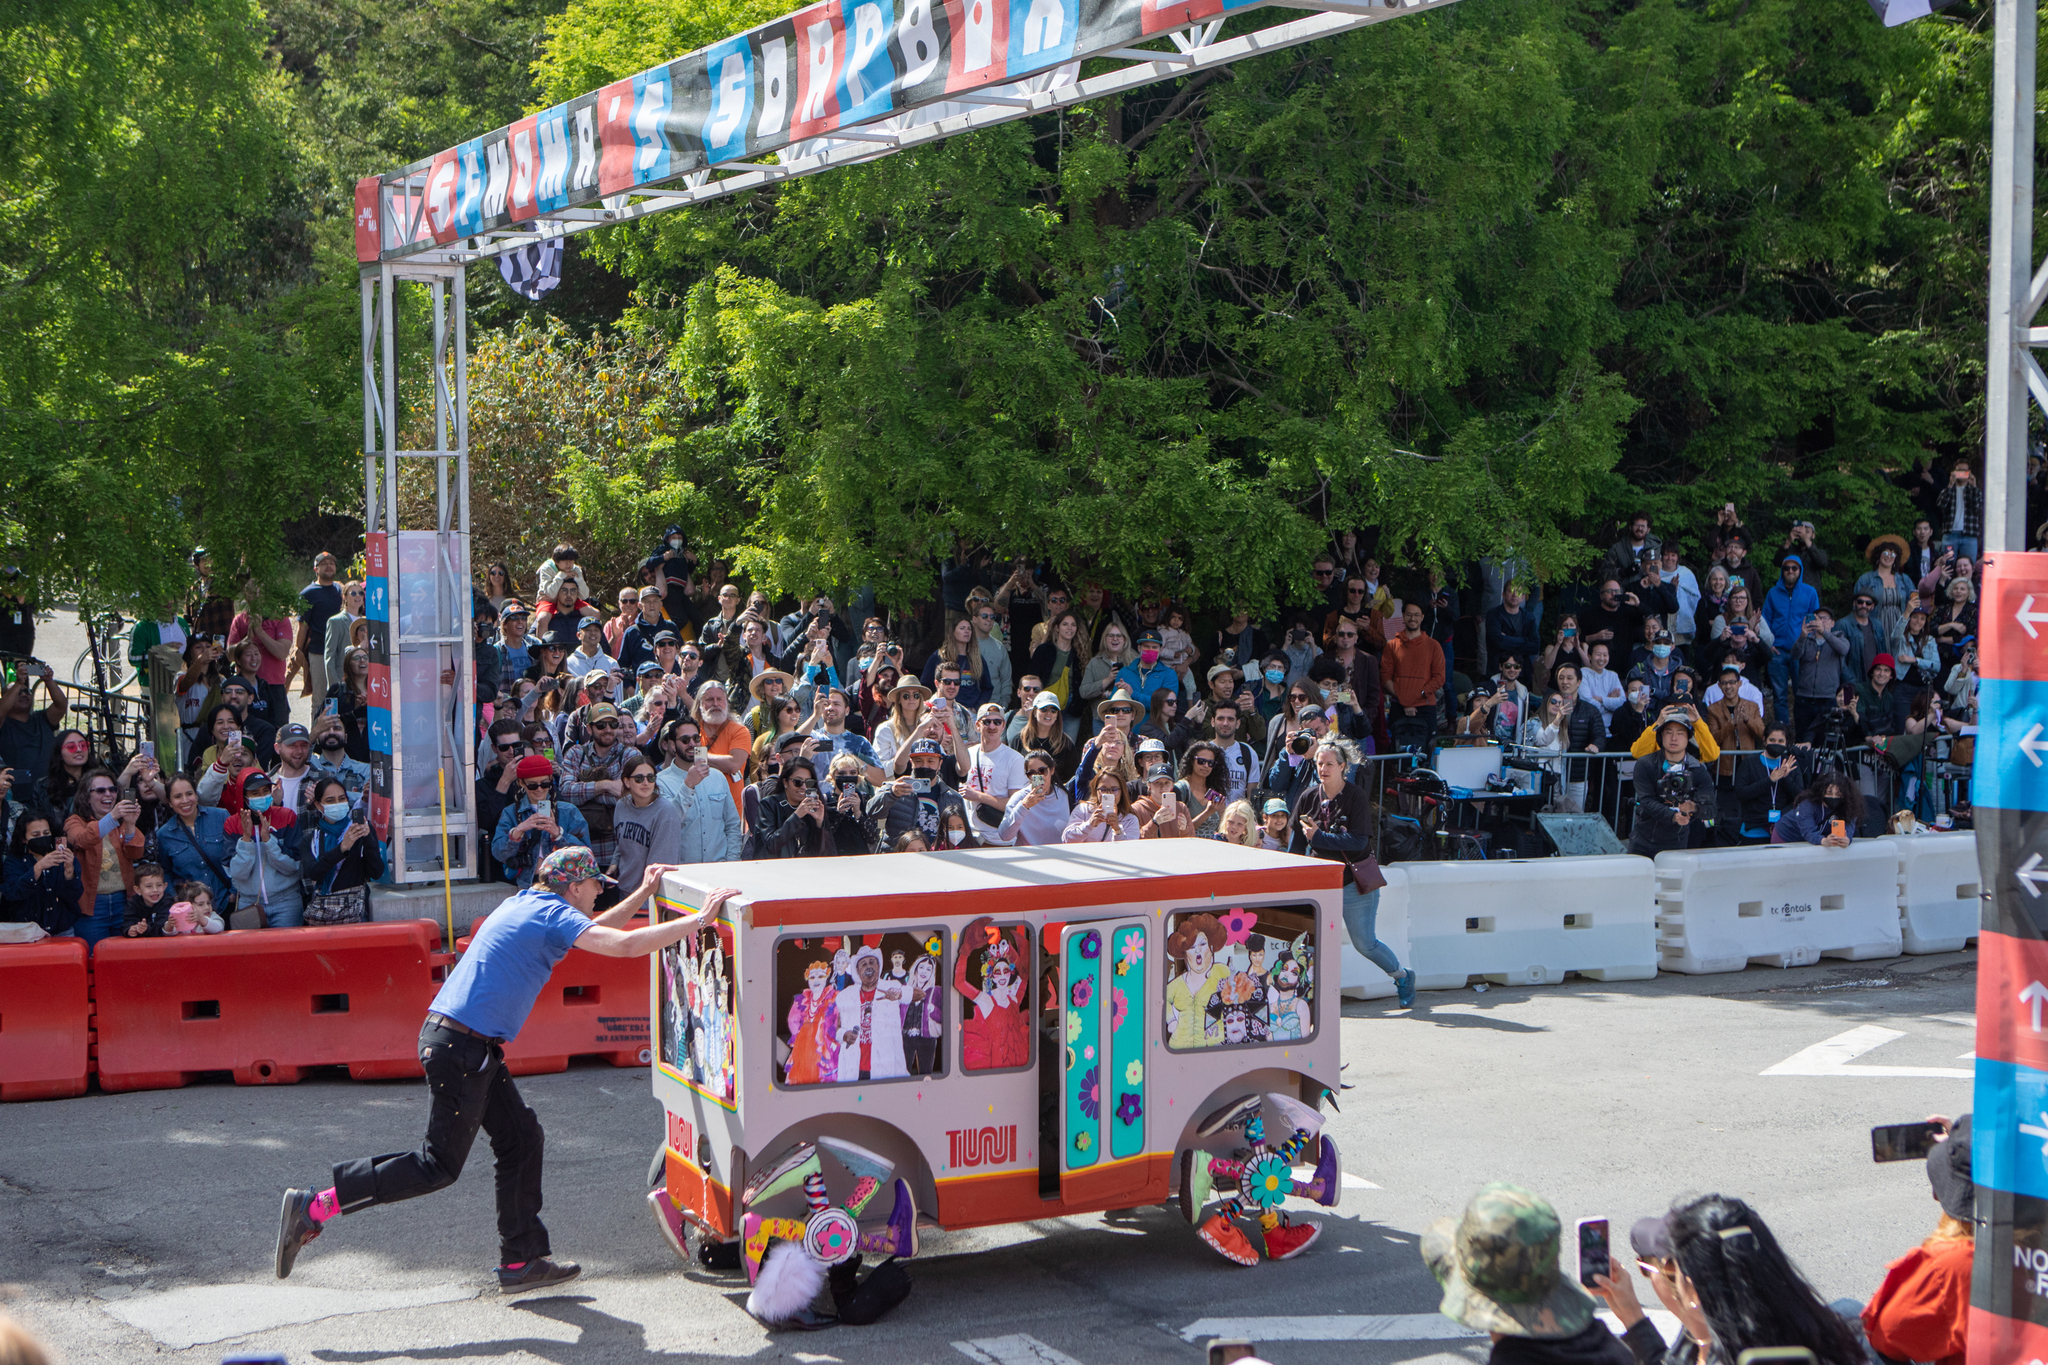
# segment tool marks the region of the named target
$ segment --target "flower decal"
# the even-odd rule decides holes
[[[1075,1134],[1074,1145],[1077,1150],[1085,1152],[1091,1149],[1093,1141],[1092,1134],[1084,1130]]]
[[[1140,965],[1143,961],[1145,945],[1143,934],[1133,933],[1126,937],[1121,946],[1116,970],[1119,975],[1125,974],[1133,967]]]
[[[1245,1198],[1262,1209],[1271,1209],[1280,1205],[1292,1188],[1292,1172],[1288,1162],[1277,1154],[1269,1153],[1246,1165],[1241,1176],[1241,1189]]]
[[[1254,913],[1240,908],[1231,910],[1219,917],[1221,925],[1225,930],[1227,944],[1238,944],[1245,943],[1253,931],[1259,917]]]
[[[1083,959],[1091,961],[1095,960],[1099,957],[1101,949],[1101,940],[1098,932],[1091,930],[1083,935],[1080,941],[1079,948],[1080,954]]]
[[[1077,1010],[1088,1006],[1093,998],[1094,988],[1094,978],[1090,976],[1081,978],[1073,983],[1070,989],[1070,1002]]]
[[[1082,1054],[1084,1060],[1093,1061],[1095,1058],[1095,1049],[1093,1045],[1083,1047]]]
[[[1116,1117],[1126,1126],[1133,1124],[1143,1113],[1142,1100],[1138,1094],[1126,1091],[1121,1094],[1116,1110]]]
[[[925,940],[923,945],[926,953],[932,956],[937,956],[941,953],[942,943],[941,935],[932,934]]]
[[[1082,1031],[1082,1021],[1078,1012],[1071,1010],[1067,1013],[1066,1032],[1066,1037],[1069,1044],[1078,1041]]]
[[[1143,1061],[1133,1060],[1125,1067],[1124,1078],[1126,1085],[1137,1086],[1142,1083],[1144,1072]]]
[[[1091,1120],[1099,1118],[1101,1109],[1100,1067],[1091,1067],[1083,1076],[1080,1083],[1078,1100],[1079,1106],[1084,1115]]]
[[[1128,1016],[1128,1000],[1120,987],[1112,987],[1111,1026],[1112,1031],[1122,1028]]]

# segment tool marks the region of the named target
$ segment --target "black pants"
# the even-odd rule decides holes
[[[1823,738],[1827,723],[1835,707],[1834,697],[1809,697],[1795,694],[1792,699],[1794,742],[1816,744]]]
[[[419,1051],[432,1099],[424,1142],[417,1151],[392,1153],[335,1164],[333,1174],[337,1199],[344,1214],[423,1195],[451,1186],[462,1172],[479,1127],[489,1134],[496,1167],[496,1191],[502,1264],[529,1261],[551,1253],[547,1232],[540,1220],[544,1135],[536,1116],[523,1102],[504,1063],[502,1045],[428,1022],[419,1035]]]

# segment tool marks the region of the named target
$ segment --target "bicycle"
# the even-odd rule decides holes
[[[121,671],[125,662],[122,643],[129,626],[118,612],[109,612],[89,619],[82,611],[79,617],[87,632],[88,643],[74,663],[71,675],[72,683],[106,692],[119,691],[121,684]]]

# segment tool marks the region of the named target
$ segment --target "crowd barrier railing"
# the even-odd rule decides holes
[[[63,1098],[84,1094],[88,1088],[93,1018],[86,944],[76,938],[0,947],[0,1102]]]
[[[296,1083],[313,1066],[345,1065],[354,1079],[408,1078],[423,1075],[417,1051],[418,1030],[450,959],[437,951],[438,931],[425,920],[203,936],[105,940],[96,949],[92,963],[98,1036],[97,1061],[101,1087],[110,1092],[187,1086],[202,1073],[226,1071],[241,1085]]]
[[[1978,935],[1981,918],[1981,880],[1975,834],[1966,832],[1893,836],[1874,842],[1892,845],[1897,857],[1900,920],[1904,952],[1911,954],[1929,954],[1959,951]]]
[[[1416,975],[1419,990],[1457,989],[1476,979],[1499,985],[1559,984],[1571,973],[1603,982],[1654,978],[1659,968],[1651,860],[1617,855],[1559,859],[1416,862],[1387,866],[1377,914],[1377,934]],[[1393,994],[1393,981],[1358,954],[1347,938],[1343,946],[1343,992],[1372,999]]]
[[[1782,967],[1811,965],[1824,956],[1859,960],[1898,956],[1902,951],[1897,850],[1889,839],[1869,839],[1841,848],[1796,844],[1663,852],[1656,856],[1656,918],[1661,969],[1690,975],[1739,971],[1752,962]]]

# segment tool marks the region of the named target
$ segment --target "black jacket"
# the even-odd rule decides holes
[[[37,877],[34,873],[35,855],[9,856],[0,859],[0,922],[35,922],[52,935],[66,933],[81,918],[80,904],[85,889],[76,871],[67,876],[55,865]]]
[[[1628,1345],[1596,1317],[1580,1333],[1568,1338],[1540,1338],[1520,1336],[1504,1336],[1494,1344],[1488,1357],[1489,1365],[1637,1365],[1637,1358]]]
[[[921,797],[914,793],[903,797],[894,796],[892,783],[878,788],[868,804],[867,813],[875,819],[883,839],[882,848],[893,846],[894,841],[911,830],[921,828],[919,818]],[[943,827],[947,814],[957,811],[964,817],[967,813],[962,799],[954,789],[939,781],[934,784],[929,796],[936,806],[936,827],[926,831],[928,842],[936,840],[938,828]]]
[[[1741,822],[1746,827],[1768,828],[1770,809],[1789,812],[1799,796],[1810,783],[1810,777],[1799,751],[1791,750],[1794,761],[1791,771],[1781,780],[1774,783],[1769,776],[1769,767],[1776,767],[1776,761],[1759,754],[1745,755],[1737,760],[1733,780],[1740,807]]]
[[[1299,825],[1300,816],[1307,815],[1313,818],[1324,797],[1313,764],[1303,764],[1311,780],[1296,793],[1290,803],[1295,819],[1289,853],[1352,864],[1371,853],[1376,845],[1372,805],[1369,793],[1349,776],[1335,801],[1344,814],[1345,829],[1341,832],[1319,828],[1313,839],[1306,838]]]
[[[1665,759],[1659,750],[1637,760],[1634,775],[1636,820],[1629,851],[1647,856],[1659,851],[1685,848],[1694,827],[1713,820],[1715,813],[1715,785],[1712,775],[1700,760],[1689,753],[1684,760],[1684,773],[1690,785],[1689,798],[1697,807],[1686,824],[1677,823],[1677,803],[1666,804],[1659,792]]]
[[[800,816],[778,789],[759,800],[751,833],[744,842],[741,857],[746,860],[835,855],[837,851],[833,838],[832,822],[829,817],[821,823]]]

